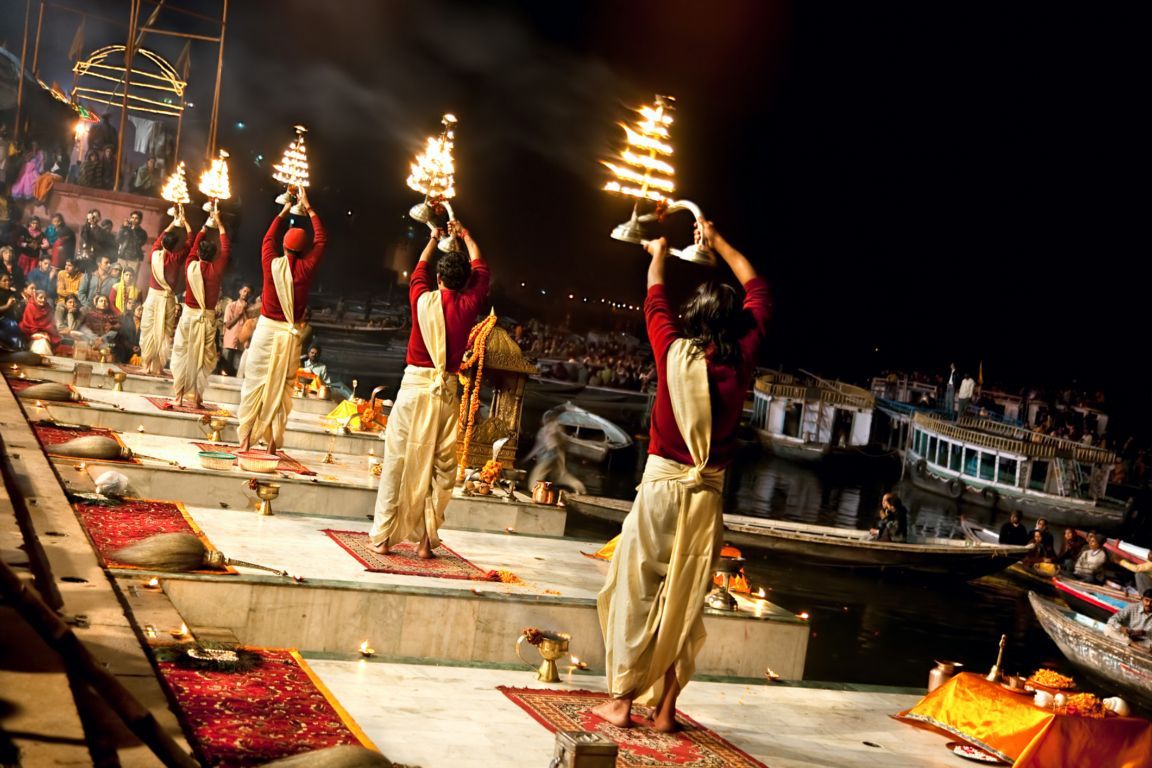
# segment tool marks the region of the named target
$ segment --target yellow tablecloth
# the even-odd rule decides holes
[[[1044,768],[1092,766],[1115,768],[1147,768],[1152,765],[1152,723],[1142,718],[1112,717],[1097,719],[1057,714],[1035,706],[1030,697],[1008,691],[976,674],[962,672],[925,697],[915,706],[895,717],[914,725],[937,729],[1014,763],[1015,768]]]

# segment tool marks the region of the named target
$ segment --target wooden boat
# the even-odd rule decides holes
[[[1150,549],[1112,538],[1105,543],[1105,549],[1123,559],[1137,564],[1147,562],[1150,558]]]
[[[1118,611],[1137,601],[1137,597],[1131,596],[1123,591],[1060,576],[1051,579],[1058,595],[1076,612],[1100,621],[1106,621]]]
[[[605,461],[611,451],[632,446],[632,439],[630,435],[611,421],[568,402],[550,410],[544,416],[555,415],[567,434],[568,442],[567,450],[569,455],[597,462]]]
[[[757,377],[754,384],[751,424],[755,429],[763,447],[784,458],[804,462],[820,462],[833,453],[873,456],[876,452],[868,452],[875,399],[868,391],[839,381],[827,380],[806,372],[801,378],[772,370]]]
[[[1029,600],[1041,626],[1072,664],[1089,674],[1100,678],[1109,686],[1121,690],[1133,699],[1138,699],[1145,705],[1152,705],[1152,653],[1145,649],[1130,645],[1126,640],[1105,635],[1103,623],[1065,608],[1034,593],[1029,593]]]
[[[980,418],[964,417],[954,422],[924,412],[913,415],[905,458],[911,480],[917,487],[970,504],[1020,512],[1028,518],[1045,517],[1053,524],[1089,527],[1107,527],[1122,522],[1127,508],[1126,504],[1106,497],[1108,475],[1117,458],[1111,451],[1029,431],[1023,427]]]
[[[984,544],[957,539],[927,538],[911,543],[872,541],[868,531],[848,529],[737,515],[726,514],[724,540],[736,546],[798,557],[812,563],[847,567],[870,568],[955,576],[968,579],[1002,570],[1028,553],[1027,547]],[[617,522],[622,522],[631,507],[631,501],[584,495],[569,494],[564,498],[568,508],[586,516]]]

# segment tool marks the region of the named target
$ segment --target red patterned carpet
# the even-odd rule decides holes
[[[33,422],[32,425],[39,441],[49,455],[76,460],[80,457],[68,456],[53,453],[51,447],[80,437],[95,436],[107,437],[116,441],[122,448],[126,447],[118,433],[109,429],[98,427],[71,428]],[[134,457],[129,459],[102,459],[98,461],[139,464],[140,460]]]
[[[158,666],[166,685],[177,703],[180,716],[198,757],[204,765],[222,768],[246,768],[292,755],[338,745],[373,745],[315,676],[307,664],[294,650],[251,649],[264,659],[260,665],[246,672],[224,672],[185,669],[169,661],[159,661]]]
[[[501,574],[496,571],[484,571],[442,544],[435,551],[436,557],[428,560],[420,559],[416,553],[416,544],[404,542],[394,546],[389,555],[379,555],[368,549],[369,542],[368,533],[325,529],[324,532],[360,563],[364,565],[366,570],[372,572],[480,581],[502,581]]]
[[[214,547],[187,513],[182,504],[165,501],[131,499],[122,504],[111,506],[98,504],[76,503],[74,507],[106,566],[118,568],[135,568],[136,566],[119,563],[109,558],[110,553],[154,535],[168,533],[189,533],[197,536],[209,551],[216,551]],[[227,573],[236,574],[235,570],[229,566],[218,568],[207,568],[195,572],[216,574]]]
[[[616,743],[619,748],[617,768],[653,768],[671,766],[682,768],[767,768],[762,764],[720,736],[678,711],[677,719],[683,730],[674,734],[664,734],[650,727],[648,722],[633,714],[633,728],[621,729],[611,725],[591,712],[592,708],[605,700],[608,694],[579,690],[548,690],[498,686],[499,690],[550,731],[573,730],[594,732]]]
[[[161,410],[177,413],[200,415],[221,415],[232,416],[231,412],[215,404],[206,402],[199,408],[194,408],[190,405],[184,404],[176,405],[170,398],[151,396],[144,396],[152,405]]]
[[[277,450],[279,460],[276,471],[291,472],[307,476],[315,476],[316,472],[309,469],[299,461],[291,457],[282,450]],[[239,450],[239,446],[202,442],[193,442],[201,451],[224,452],[234,454]]]

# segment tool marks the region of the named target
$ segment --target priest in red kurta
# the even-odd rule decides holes
[[[182,218],[173,221],[156,240],[149,263],[150,273],[148,292],[144,302],[140,330],[141,361],[147,373],[160,376],[170,355],[172,338],[176,322],[176,293],[181,266],[189,248],[187,222]],[[182,243],[182,235],[178,231],[179,227],[185,230]]]
[[[712,244],[745,289],[742,303],[735,288],[712,280],[701,285],[682,309],[682,331],[664,289],[664,260],[668,244],[662,239],[644,244],[651,255],[645,311],[648,333],[658,373],[658,387],[651,420],[649,455],[634,504],[624,523],[605,585],[598,596],[598,612],[606,649],[606,669],[611,700],[595,709],[597,714],[618,727],[630,726],[632,701],[655,706],[654,727],[663,731],[675,730],[676,698],[695,670],[695,658],[704,641],[703,609],[722,535],[722,492],[724,472],[735,454],[737,426],[770,314],[771,303],[767,283],[757,276],[749,261],[716,233],[710,222],[697,222],[697,238]]]
[[[468,261],[458,252],[441,256],[434,276],[428,262],[435,250],[440,232],[433,231],[412,274],[410,289],[412,327],[407,354],[407,366],[387,426],[381,476],[370,535],[372,550],[385,555],[391,546],[406,539],[418,543],[418,556],[430,559],[439,543],[438,533],[455,479],[455,452],[459,402],[456,377],[466,349],[469,332],[487,298],[490,279],[488,267],[470,233],[455,221],[449,223],[450,230],[462,238],[468,251]]]
[[[216,341],[217,327],[215,309],[219,300],[222,277],[228,266],[230,255],[230,241],[217,214],[214,210],[208,221],[197,234],[187,255],[184,266],[186,281],[184,305],[176,331],[172,352],[173,400],[177,405],[182,405],[185,395],[192,395],[194,409],[202,407],[208,377],[218,361]],[[205,238],[205,233],[214,229],[219,231],[219,245]]]
[[[257,441],[266,440],[270,453],[283,443],[283,436],[292,405],[290,383],[297,370],[301,345],[300,328],[307,305],[312,281],[325,253],[327,236],[320,219],[310,205],[305,190],[300,190],[299,201],[310,218],[313,232],[310,244],[306,230],[296,227],[291,228],[280,238],[292,203],[288,202],[271,224],[262,244],[263,285],[261,314],[250,341],[238,414],[240,449],[247,450]]]

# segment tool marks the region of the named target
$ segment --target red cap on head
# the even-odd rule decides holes
[[[303,252],[307,247],[309,238],[307,233],[304,229],[297,227],[293,227],[288,230],[283,239],[283,249],[299,252]]]

